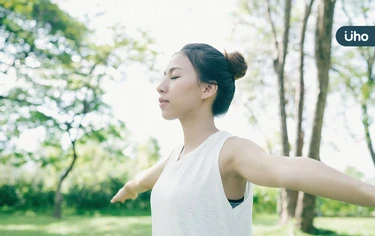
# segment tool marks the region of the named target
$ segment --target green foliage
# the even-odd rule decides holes
[[[66,200],[68,206],[80,209],[98,209],[108,207],[110,207],[110,200],[113,196],[124,184],[122,179],[108,178],[105,182],[102,182],[96,185],[91,185],[89,184],[82,186],[78,184],[73,185],[64,196]]]
[[[157,139],[151,137],[144,143],[140,144],[136,147],[135,154],[136,156],[137,164],[141,170],[148,168],[155,164],[159,159],[160,158],[160,154],[159,152],[160,148]]]
[[[5,184],[0,186],[0,206],[4,206],[15,207],[23,209],[30,208],[47,208],[52,206],[54,197],[54,191],[48,190],[44,188],[44,184],[42,181],[34,182],[27,180],[20,180],[15,184]]]
[[[70,181],[72,182],[64,192],[64,197],[67,207],[73,208],[78,212],[83,212],[92,210],[117,209],[122,209],[126,212],[133,211],[150,211],[150,197],[151,191],[147,191],[139,194],[137,200],[128,200],[124,204],[120,203],[112,204],[109,201],[113,196],[123,185],[129,179],[127,175],[122,175],[121,178],[109,176],[98,181],[93,181],[94,177],[85,181],[77,181],[74,177]],[[18,209],[51,209],[53,205],[54,193],[51,189],[46,187],[46,184],[41,180],[30,178],[28,180],[20,179],[12,183],[7,183],[0,185],[0,207],[8,206],[9,207],[14,207]],[[373,216],[375,213],[375,209],[348,204],[333,200],[319,197],[317,200],[317,211],[319,216],[357,216]],[[255,217],[264,214],[272,214],[276,213],[278,193],[278,189],[254,186],[254,200],[253,213]]]
[[[17,186],[13,185],[5,184],[0,187],[0,206],[16,206],[19,201],[20,198],[19,193],[17,190]]]
[[[277,203],[279,194],[279,190],[275,188],[269,188],[258,186],[254,186],[253,189],[253,205],[254,203],[253,210],[254,214],[275,213],[277,210]]]
[[[150,191],[139,194],[137,200],[130,200],[123,204],[111,204],[110,200],[124,184],[147,166],[141,168],[140,166],[145,164],[150,165],[156,160],[160,158],[158,151],[160,149],[155,139],[152,138],[144,144],[137,146],[145,148],[137,151],[136,158],[131,159],[123,155],[119,155],[115,153],[109,153],[108,148],[117,149],[113,144],[119,144],[119,150],[124,149],[121,144],[122,140],[107,140],[100,144],[93,139],[89,139],[84,143],[79,142],[78,154],[80,158],[77,161],[76,166],[67,178],[62,190],[63,195],[67,207],[71,209],[76,209],[77,212],[84,212],[88,210],[107,209],[150,210]],[[53,204],[54,194],[56,187],[58,177],[63,172],[70,161],[69,152],[61,151],[61,148],[57,148],[50,146],[44,147],[44,156],[40,160],[36,160],[32,167],[28,167],[22,166],[18,168],[9,163],[4,166],[0,166],[0,188],[2,200],[0,207],[5,206],[14,207],[18,209],[31,209],[42,208],[51,209]],[[119,129],[115,133],[121,136]],[[147,153],[151,156],[146,155],[141,158],[142,155]],[[107,141],[113,143],[108,145]]]
[[[58,166],[59,160],[63,160],[72,156],[72,150],[62,150],[61,145],[64,139],[68,138],[72,148],[73,143],[84,144],[89,140],[93,140],[104,146],[109,156],[123,156],[122,152],[129,134],[124,123],[115,118],[109,105],[103,101],[103,97],[106,92],[105,85],[111,81],[116,82],[116,69],[122,65],[133,60],[130,55],[127,59],[122,56],[130,51],[139,56],[138,61],[151,63],[156,55],[156,50],[146,50],[153,41],[144,32],[142,40],[134,40],[123,31],[119,33],[119,27],[113,27],[116,34],[114,42],[103,45],[97,45],[89,40],[93,32],[89,32],[85,25],[70,16],[48,0],[36,0],[30,1],[14,0],[12,1],[0,1],[0,34],[4,42],[2,52],[7,59],[7,63],[0,67],[0,72],[10,78],[17,77],[17,83],[8,90],[0,94],[0,109],[5,112],[0,112],[0,123],[7,124],[0,127],[0,150],[6,158],[6,162],[20,165],[30,160],[39,161],[45,166],[49,164]],[[44,138],[37,153],[26,153],[9,144],[12,137],[15,141],[25,131],[41,127],[45,132]],[[12,160],[12,153],[19,153],[23,158],[23,162]],[[53,155],[49,156],[52,147]],[[12,74],[8,71],[14,71],[16,75]],[[120,142],[124,145],[115,145]]]
[[[105,85],[112,81],[116,82],[116,69],[126,62],[137,60],[151,64],[156,52],[147,48],[153,42],[145,33],[141,40],[135,40],[114,28],[116,35],[115,42],[104,45],[97,45],[90,41],[91,34],[83,23],[76,20],[63,11],[55,4],[47,0],[36,0],[28,1],[14,0],[12,1],[0,1],[0,38],[3,42],[1,53],[6,59],[0,68],[0,72],[10,79],[16,77],[18,82],[0,94],[0,123],[5,125],[0,126],[0,147],[2,163],[20,167],[26,163],[37,163],[43,168],[53,167],[55,173],[52,179],[57,179],[66,171],[72,160],[73,153],[78,154],[76,163],[81,165],[89,163],[98,156],[116,160],[126,158],[122,151],[126,148],[129,134],[124,123],[115,118],[109,105],[102,100],[106,92]],[[39,207],[41,202],[45,202],[47,208],[52,200],[53,193],[48,189],[42,189],[42,185],[37,185],[27,182],[20,182],[16,185],[4,185],[7,195],[5,204],[14,204],[18,207]],[[73,192],[69,192],[67,199],[75,199],[78,208],[108,205],[109,199],[119,188],[108,188],[111,184],[106,180],[97,180],[98,185],[70,185]],[[9,141],[16,141],[23,132],[35,128],[41,128],[44,132],[39,148],[32,153],[21,150]],[[88,146],[97,146],[96,152],[86,152]],[[93,170],[103,173],[99,168],[88,165]],[[104,162],[95,162],[96,166],[102,167]],[[22,190],[12,191],[22,186]],[[11,197],[17,200],[12,202]]]
[[[64,51],[59,50],[63,45],[76,47],[84,38],[88,31],[84,25],[70,16],[59,8],[56,4],[52,3],[48,0],[33,0],[29,1],[21,0],[0,0],[0,15],[4,16],[0,18],[0,32],[6,37],[7,43],[3,49],[6,53],[10,52],[12,44],[17,51],[17,54],[13,55],[15,59],[19,59],[23,62],[31,53],[40,59],[56,60],[60,63],[70,63],[71,57],[68,50]]]
[[[339,90],[341,84],[345,86],[345,96],[350,95],[360,104],[373,104],[375,101],[371,94],[374,94],[375,86],[373,70],[375,59],[375,51],[373,47],[359,47],[347,48],[339,47],[334,50],[332,61],[332,66],[335,70],[336,73],[332,74],[333,85],[331,89]],[[375,23],[375,19],[372,17],[375,12],[375,5],[373,1],[364,1],[362,0],[357,2],[347,1],[343,2],[344,17],[338,21],[343,25],[356,25],[356,21],[366,22],[366,25],[371,25]]]
[[[375,215],[375,208],[365,207],[350,204],[330,199],[326,198],[322,198],[321,197],[317,198],[317,211],[319,215],[328,216],[337,216],[341,217],[345,216],[371,216]]]
[[[66,205],[79,211],[105,209],[111,209],[120,208],[130,210],[150,210],[150,191],[145,192],[140,194],[136,200],[129,200],[124,204],[111,204],[110,200],[114,195],[123,185],[127,180],[127,178],[114,178],[110,177],[104,181],[97,183],[92,182],[83,185],[78,182],[73,183],[65,192],[63,196],[66,201]],[[17,183],[9,183],[0,185],[0,207],[6,206],[21,209],[25,209],[52,208],[54,201],[54,191],[47,189],[42,181],[35,181],[33,178],[28,180],[18,180]]]

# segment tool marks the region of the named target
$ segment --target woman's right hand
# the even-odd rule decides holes
[[[136,199],[138,195],[138,193],[136,193],[132,192],[130,187],[129,186],[127,182],[121,189],[120,188],[116,195],[112,198],[110,202],[113,203],[117,202],[119,201],[123,203],[128,199]]]

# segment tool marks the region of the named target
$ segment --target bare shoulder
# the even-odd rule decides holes
[[[261,147],[254,142],[248,139],[236,136],[231,136],[233,137],[228,138],[224,144],[222,152],[223,154],[223,158],[226,161],[222,164],[225,164],[227,173],[230,173],[235,176],[240,177],[236,170],[235,165],[239,165],[239,163],[243,162],[243,158],[249,159],[246,161],[250,161],[251,157],[257,157],[266,153]]]
[[[234,158],[237,152],[237,150],[241,145],[242,141],[243,143],[243,138],[236,136],[232,136],[227,139],[224,144],[221,151],[220,158],[220,168],[225,176],[230,176],[241,179],[241,175],[240,177],[235,170],[234,165]]]
[[[259,145],[252,141],[248,139],[243,138],[236,136],[231,136],[225,143],[223,149],[225,149],[227,153],[228,154],[229,154],[230,161],[234,161],[232,160],[237,156],[242,154],[243,153],[249,154],[248,151],[251,151],[255,153],[253,154],[264,154],[265,152]]]

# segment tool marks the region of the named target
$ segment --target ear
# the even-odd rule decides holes
[[[204,99],[206,99],[212,96],[214,96],[217,91],[218,87],[217,83],[214,81],[213,80],[213,84],[209,84],[205,83],[201,86],[202,94],[201,98]]]

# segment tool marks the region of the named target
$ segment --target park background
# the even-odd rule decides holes
[[[373,25],[375,4],[370,1],[267,1],[263,3],[248,1],[170,1],[85,1],[8,0],[0,2],[0,128],[0,234],[5,235],[150,235],[151,225],[150,218],[149,191],[123,204],[109,204],[109,200],[125,182],[170,153],[184,139],[178,121],[166,121],[161,118],[156,87],[163,77],[163,72],[172,54],[190,42],[202,42],[210,44],[221,51],[239,51],[244,54],[249,66],[248,75],[236,82],[237,90],[232,105],[225,117],[215,119],[218,128],[254,141],[270,153],[294,156],[301,155],[319,159],[328,165],[358,179],[375,184],[374,162],[375,158],[371,139],[374,132],[374,66],[375,48],[343,47],[335,41],[335,32],[343,25]],[[374,209],[352,205],[318,197],[312,207],[301,203],[302,212],[290,210],[288,199],[293,199],[293,193],[286,193],[281,190],[256,186],[254,194],[254,234],[259,235],[273,235],[302,234],[300,230],[322,235],[375,235]],[[323,31],[316,31],[319,16],[332,26],[329,35],[318,35]],[[315,48],[325,48],[325,59],[330,58],[331,62],[317,60]],[[322,131],[313,129],[315,117],[321,117]],[[318,102],[324,101],[324,111],[315,112]],[[315,217],[303,218],[300,213],[313,211]],[[319,82],[327,96],[319,96]],[[301,90],[304,94],[304,100],[299,99]],[[304,106],[297,110],[300,100]]]

